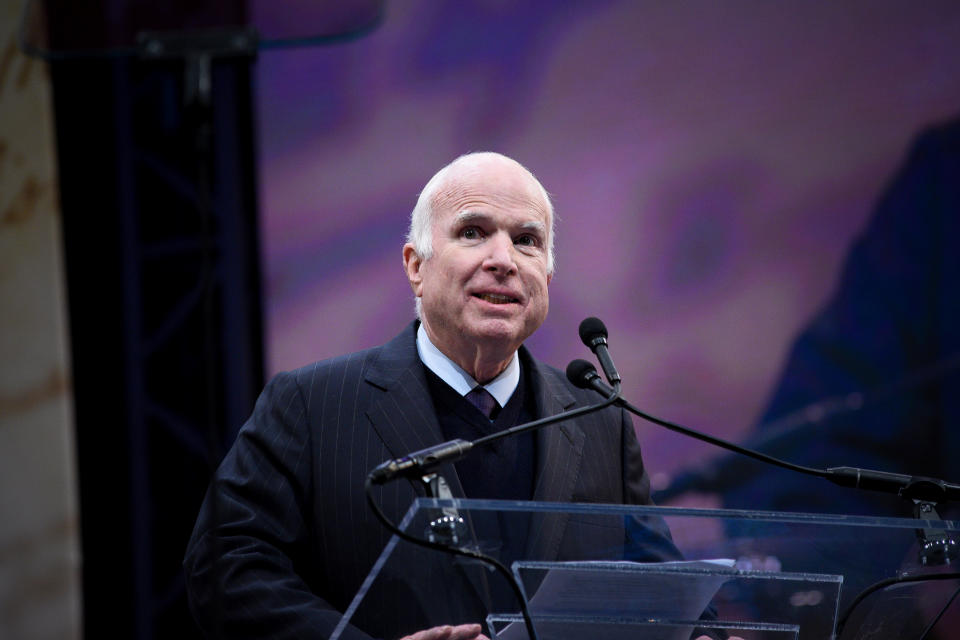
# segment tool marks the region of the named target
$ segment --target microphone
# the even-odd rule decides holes
[[[596,367],[591,363],[582,359],[577,359],[570,362],[566,369],[566,376],[570,382],[579,388],[586,389],[592,389],[598,392],[605,397],[610,398],[616,394],[615,390],[604,383],[597,372]]]
[[[458,460],[469,452],[473,448],[474,443],[460,439],[456,439],[413,452],[400,458],[388,460],[374,468],[368,475],[373,484],[382,484],[398,476],[412,476],[423,473],[443,463]]]
[[[579,326],[579,334],[582,341],[597,357],[607,379],[613,386],[618,388],[621,382],[621,378],[615,367],[608,351],[607,342],[608,332],[603,322],[595,317],[587,317]]]

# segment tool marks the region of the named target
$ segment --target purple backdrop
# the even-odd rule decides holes
[[[765,2],[446,2],[407,0],[389,3],[383,26],[362,39],[323,47],[263,52],[257,70],[269,373],[386,341],[412,318],[413,301],[401,267],[401,250],[409,212],[420,189],[436,169],[466,150],[496,150],[515,157],[534,171],[553,196],[558,214],[557,271],[551,287],[551,315],[529,345],[539,357],[561,368],[571,359],[589,355],[577,338],[577,323],[590,314],[605,319],[628,397],[651,412],[726,437],[740,437],[761,410],[792,337],[829,294],[847,248],[918,128],[960,113],[960,4],[950,1],[913,4],[889,1],[786,3]],[[654,480],[712,451],[653,426],[637,425]]]

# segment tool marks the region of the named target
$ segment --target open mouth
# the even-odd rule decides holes
[[[504,295],[488,293],[482,294],[473,294],[473,296],[480,299],[493,304],[503,304],[518,303],[519,299]]]

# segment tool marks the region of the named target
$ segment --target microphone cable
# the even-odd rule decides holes
[[[388,530],[402,539],[419,546],[441,551],[453,555],[469,558],[483,563],[492,567],[506,579],[518,601],[527,631],[529,640],[539,640],[529,609],[527,599],[519,582],[506,566],[496,559],[473,549],[451,546],[412,535],[401,529],[390,520],[373,498],[373,479],[369,474],[365,481],[365,491],[368,504],[377,518]]]
[[[593,365],[585,360],[580,359],[572,361],[567,369],[568,380],[576,386],[583,388],[590,388],[609,398],[615,392],[616,404],[645,420],[682,434],[737,453],[777,466],[809,475],[828,478],[832,475],[829,471],[795,464],[733,443],[655,416],[639,409],[623,398],[620,393],[602,382]]]

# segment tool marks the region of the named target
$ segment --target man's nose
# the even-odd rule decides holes
[[[483,264],[483,269],[505,275],[516,273],[517,267],[516,268],[515,255],[516,249],[509,234],[503,232],[499,232],[492,235],[486,244],[488,251]]]

